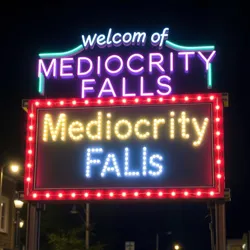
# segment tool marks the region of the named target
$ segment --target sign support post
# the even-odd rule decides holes
[[[225,203],[224,201],[220,201],[215,203],[215,210],[216,228],[216,250],[226,250],[226,221],[225,210]]]
[[[39,204],[33,204],[30,202],[28,203],[27,214],[27,223],[26,242],[26,249],[29,250],[39,250],[40,246],[40,219],[41,209],[38,208]]]

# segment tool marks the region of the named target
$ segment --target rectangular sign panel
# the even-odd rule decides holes
[[[27,143],[25,189],[25,196],[27,200],[57,200],[80,199],[86,200],[107,199],[159,199],[182,198],[218,198],[224,195],[223,125],[223,107],[221,94],[207,94],[205,95],[179,95],[153,98],[145,97],[130,98],[80,99],[71,99],[29,100]]]

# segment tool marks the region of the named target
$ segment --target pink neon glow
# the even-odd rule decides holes
[[[94,88],[91,86],[87,87],[86,84],[93,84],[97,83],[95,81],[95,79],[83,79],[82,82],[82,90],[81,97],[84,98],[86,97],[85,92],[94,92]]]
[[[150,92],[146,93],[144,91],[144,77],[141,76],[140,79],[140,96],[154,96],[154,93]]]
[[[180,56],[184,56],[185,66],[185,72],[187,73],[189,70],[189,56],[194,56],[195,54],[195,52],[178,52],[179,57]]]
[[[211,63],[212,59],[215,57],[216,51],[212,51],[212,52],[207,59],[203,54],[201,54],[203,53],[199,51],[198,54],[198,55],[205,65],[205,68],[207,71],[209,67],[209,63]]]
[[[164,76],[160,76],[157,80],[157,83],[159,87],[161,90],[157,89],[157,93],[160,95],[161,95],[165,96],[170,94],[172,90],[171,86],[168,84],[166,83],[168,83],[172,80],[171,79],[169,76],[163,75]],[[165,92],[160,91],[163,90],[167,91]]]
[[[134,75],[138,75],[142,73],[143,73],[144,69],[144,67],[140,67],[139,69],[133,69],[130,64],[131,64],[131,62],[137,59],[141,61],[145,60],[144,59],[143,55],[139,54],[134,54],[130,56],[127,61],[127,67],[130,73]]]
[[[114,98],[115,96],[116,98],[116,94],[114,90],[111,82],[109,78],[106,78],[98,95],[98,99],[99,98],[105,95],[110,95],[110,92]],[[108,87],[108,89],[105,88]]]
[[[122,79],[122,96],[127,97],[131,96],[129,97],[136,96],[136,94],[134,93],[126,93],[126,79],[124,76]]]
[[[160,73],[165,73],[165,71],[163,67],[162,68],[163,61],[164,63],[164,58],[162,54],[158,53],[150,53],[149,56],[149,72],[152,73],[152,71],[153,67],[157,68]],[[155,60],[156,58],[156,62]]]
[[[97,75],[99,75],[100,77],[101,73],[101,58],[99,55],[97,58]]]
[[[44,74],[48,79],[51,75],[52,74],[55,79],[56,77],[56,72],[57,74],[56,67],[56,59],[54,59],[56,58],[52,59],[48,68],[47,70],[46,67],[44,63],[43,59],[39,59],[38,70],[38,78],[42,72],[42,75],[44,72]]]
[[[93,69],[93,64],[92,60],[88,59],[90,58],[84,57],[80,57],[78,58],[77,67],[77,75],[80,77],[84,77],[88,76],[92,73]],[[82,67],[82,63],[84,62],[88,63],[89,67],[86,71],[85,69],[85,72],[83,72],[81,71]]]
[[[122,72],[124,65],[123,61],[121,57],[117,55],[112,55],[108,57],[105,62],[105,68],[108,73],[113,76],[115,76]],[[117,68],[119,69],[113,70],[109,68],[109,63],[114,62],[112,61],[118,61],[120,64],[121,65]]]
[[[170,52],[170,72],[173,72],[174,70],[174,69],[173,66],[174,68],[173,61],[173,52]]]
[[[61,58],[60,61],[60,76],[63,78],[70,78],[74,77],[74,76],[72,72],[65,72],[69,70],[71,71],[73,70],[72,65],[67,65],[67,63],[72,63],[74,62],[74,58]]]

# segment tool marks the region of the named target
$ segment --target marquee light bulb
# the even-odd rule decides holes
[[[29,137],[28,140],[31,141],[34,139],[31,137]]]
[[[137,98],[135,98],[135,103],[138,103],[139,101],[139,99]]]
[[[114,195],[113,191],[112,193],[111,191],[109,194],[110,197],[113,197]]]
[[[198,100],[200,101],[201,100],[201,96],[198,96],[197,99]]]
[[[64,101],[60,101],[60,105],[64,105]]]
[[[112,99],[110,99],[110,103],[113,104],[114,102],[114,100]]]
[[[161,192],[158,192],[158,196],[163,196],[163,192],[159,191]]]
[[[197,196],[201,196],[201,192],[199,190],[197,193]]]
[[[84,197],[86,197],[86,198],[90,195],[87,193],[88,192],[84,193]]]
[[[46,198],[49,198],[50,196],[50,194],[48,193],[46,193]]]
[[[31,118],[35,117],[34,116],[34,114],[32,113],[28,116]]]
[[[212,191],[210,191],[210,196],[214,196],[214,192]]]
[[[186,190],[184,193],[184,196],[188,196],[188,192]]]
[[[152,193],[148,192],[146,194],[148,197],[152,195],[150,194]]]
[[[76,105],[76,101],[74,99],[72,102],[73,105]]]
[[[39,106],[39,102],[37,100],[35,103],[36,106]]]
[[[216,122],[219,122],[220,120],[221,119],[217,117],[216,120]]]
[[[210,96],[210,100],[214,100],[214,96]]]
[[[177,98],[173,97],[170,99],[174,102],[176,99]]]
[[[217,150],[220,150],[221,148],[220,144],[219,146],[218,144],[216,147]]]
[[[216,135],[219,136],[220,135],[220,131],[216,131]]]
[[[88,100],[84,100],[86,101],[84,102],[86,105],[90,103],[89,102]]]
[[[187,96],[183,99],[186,101],[190,100],[189,99]]]
[[[29,162],[27,165],[28,168],[31,168],[31,164]]]
[[[137,197],[139,195],[138,192],[134,192],[134,196]]]
[[[73,193],[72,192],[71,197],[75,198],[77,196],[75,195],[77,194]]]
[[[151,98],[147,98],[147,102],[150,103],[151,102]]]
[[[125,197],[126,197],[126,192],[122,192],[122,196]]]
[[[31,196],[33,196],[33,198],[37,198],[37,194],[35,193]]]
[[[58,195],[59,198],[62,198],[63,196],[62,192],[61,194],[60,192]]]
[[[171,192],[171,196],[176,196],[176,192],[172,191],[174,192]]]
[[[128,101],[126,99],[122,99],[122,102],[125,103]]]
[[[221,160],[219,158],[216,162],[217,164],[221,164]]]
[[[102,100],[100,99],[98,99],[97,103],[100,104],[102,103]]]
[[[217,174],[217,178],[220,179],[221,179],[222,175],[221,174]]]
[[[163,102],[163,98],[161,96],[159,99],[159,102]]]
[[[50,106],[51,104],[50,100],[49,102],[48,100],[47,105]]]
[[[32,181],[31,180],[30,176],[29,178],[28,176],[26,180],[28,181],[26,182],[28,182]]]
[[[97,194],[97,197],[101,197],[101,193],[99,191]]]
[[[216,110],[219,110],[220,108],[220,106],[218,104],[216,107]]]
[[[33,126],[31,124],[29,127],[29,130],[33,130]]]

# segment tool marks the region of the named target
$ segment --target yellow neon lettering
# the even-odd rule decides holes
[[[159,133],[159,125],[161,125],[165,124],[165,119],[163,118],[159,118],[157,119],[153,119],[153,137],[154,139],[158,139]]]
[[[52,141],[56,141],[59,134],[62,141],[65,141],[66,139],[66,122],[67,118],[65,114],[61,113],[58,118],[56,125],[56,126],[54,129],[53,120],[51,114],[45,114],[44,119],[44,121],[43,126],[44,124],[43,131],[43,141],[48,141],[49,135],[49,131],[52,138]]]
[[[171,111],[173,112],[170,112],[170,117],[171,115],[170,122],[170,132],[169,130],[170,134],[170,139],[174,139],[175,137],[175,120],[174,115],[175,117],[175,112]]]
[[[95,120],[90,121],[86,126],[86,133],[87,137],[91,140],[101,140],[102,138],[102,112],[97,112],[97,119]],[[94,132],[93,131],[94,128],[96,128]]]
[[[193,118],[192,120],[193,126],[194,124],[195,131],[198,137],[196,141],[193,141],[193,146],[199,146],[202,142],[208,125],[209,120],[208,118],[204,118],[204,120],[202,126],[200,127],[198,123],[196,118]]]
[[[178,119],[179,123],[181,123],[181,135],[183,139],[189,139],[190,135],[188,134],[187,133],[187,128],[186,124],[190,122],[190,119],[186,117],[186,112],[181,112],[181,118]]]
[[[132,130],[132,126],[131,122],[127,121],[129,120],[121,119],[123,120],[120,120],[116,123],[114,128],[115,132],[115,136],[116,135],[118,139],[122,140],[126,140],[131,136],[133,131]],[[123,134],[121,134],[120,129],[121,126],[127,126],[127,132],[126,132]]]
[[[148,132],[142,133],[140,132],[140,128],[142,125],[149,126],[150,126],[150,122],[146,119],[142,119],[138,120],[135,124],[134,129],[135,134],[138,138],[142,140],[146,139],[150,136],[150,132],[146,131]]]
[[[75,121],[73,122],[69,125],[68,132],[70,138],[74,141],[80,141],[83,137],[84,128],[82,123],[78,121]]]

